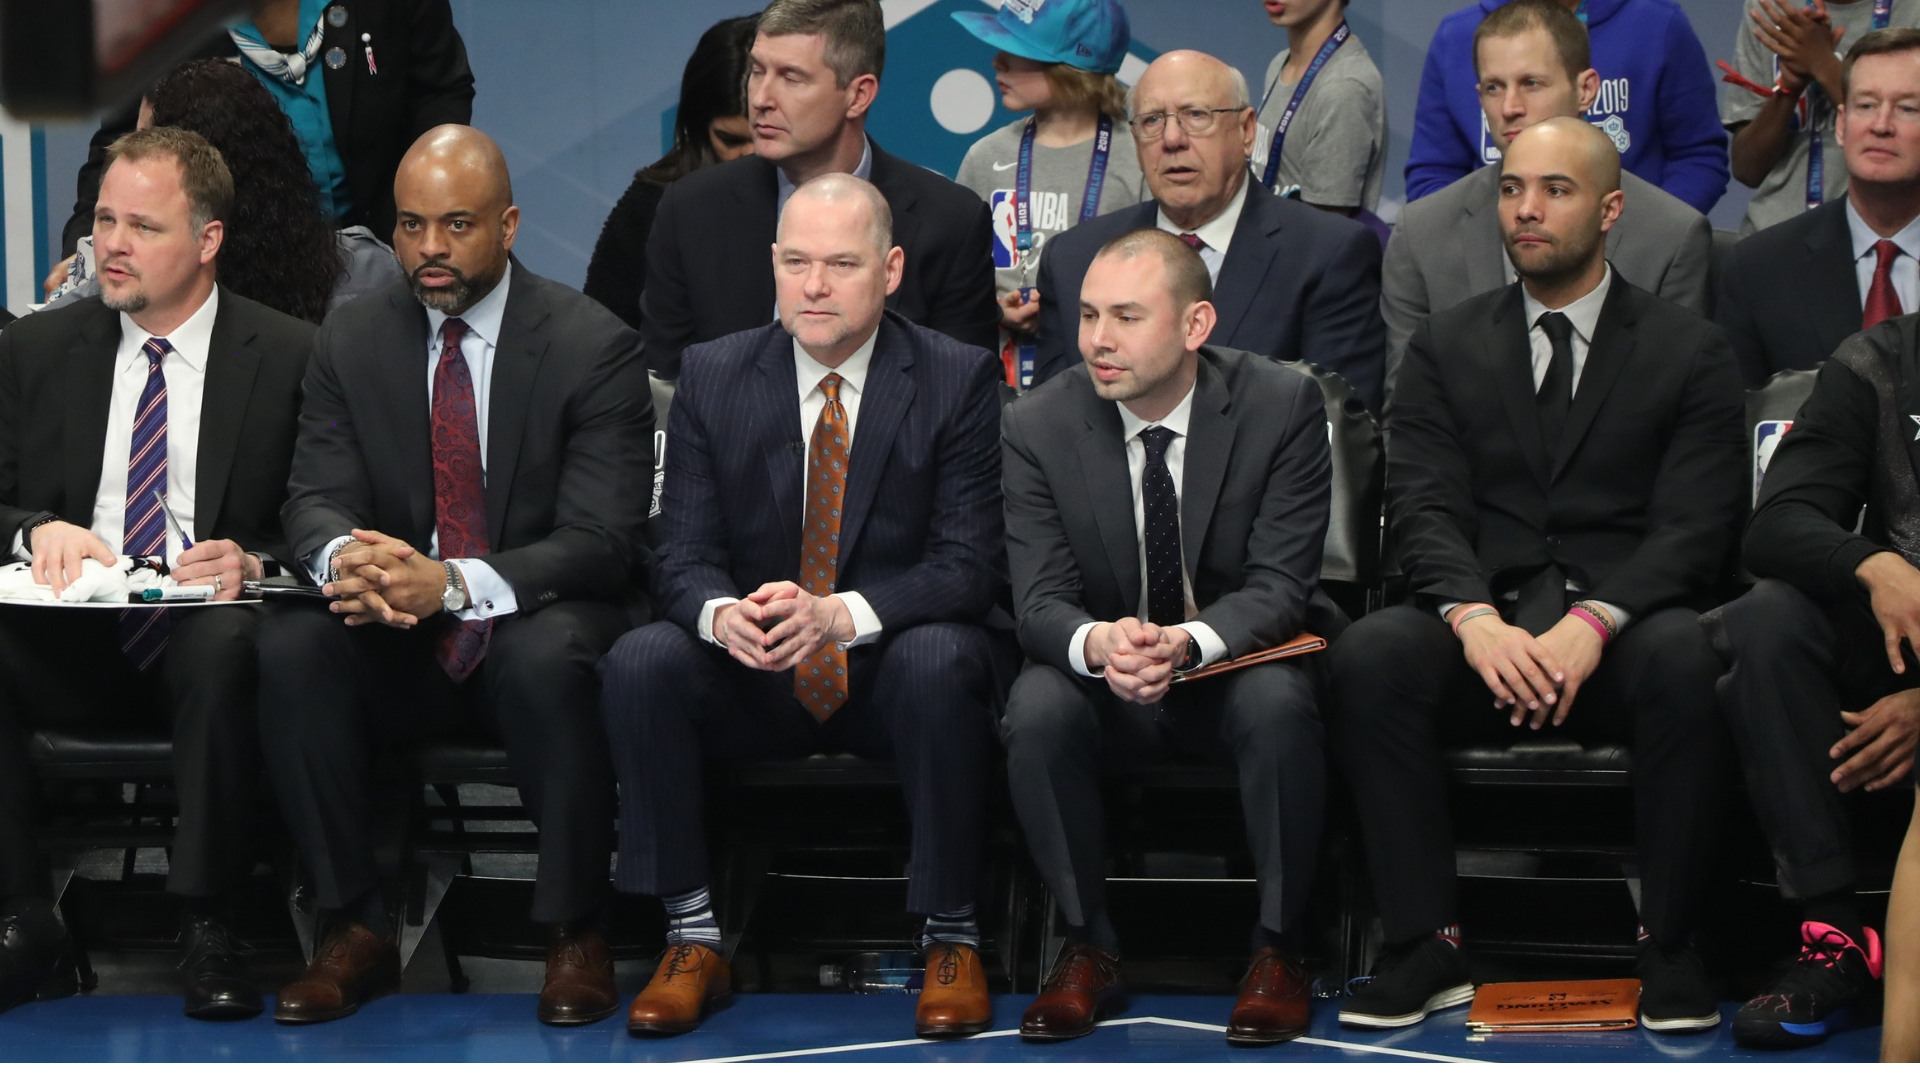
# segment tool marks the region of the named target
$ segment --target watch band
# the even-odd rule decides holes
[[[465,590],[463,577],[459,573],[452,560],[448,560],[443,563],[445,570],[447,582],[443,597],[443,607],[445,599],[458,591],[463,601],[459,608],[447,608],[453,611],[465,610],[472,606],[472,598]]]
[[[20,527],[20,538],[23,545],[30,554],[32,551],[32,542],[31,538],[33,531],[42,525],[60,520],[57,514],[49,511],[37,514],[27,519]]]

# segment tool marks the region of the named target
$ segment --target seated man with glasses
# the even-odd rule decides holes
[[[1257,132],[1246,81],[1235,69],[1206,54],[1185,50],[1166,53],[1148,67],[1130,93],[1130,125],[1152,200],[1095,219],[1052,238],[1044,248],[1037,281],[1041,307],[1034,385],[1079,365],[1077,342],[1080,283],[1095,255],[1108,242],[1139,228],[1158,228],[1178,235],[1199,253],[1210,274],[1218,320],[1208,344],[1286,360],[1305,359],[1342,375],[1369,408],[1378,411],[1383,401],[1385,329],[1379,310],[1381,249],[1370,230],[1355,221],[1276,196],[1249,178],[1248,164]]]

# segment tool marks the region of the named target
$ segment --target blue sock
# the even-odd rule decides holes
[[[685,943],[701,944],[719,952],[722,944],[721,934],[712,909],[709,888],[703,887],[677,896],[662,898],[668,918],[667,941],[670,946]]]
[[[980,943],[980,934],[974,904],[968,904],[952,911],[928,916],[919,940],[919,946],[924,951],[937,942],[966,945],[978,951]]]

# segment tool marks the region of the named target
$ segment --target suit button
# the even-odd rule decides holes
[[[1547,536],[1546,541],[1547,547],[1557,549],[1560,545],[1560,538],[1556,536]]]

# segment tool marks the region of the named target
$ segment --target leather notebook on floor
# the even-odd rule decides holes
[[[1483,984],[1477,989],[1466,1023],[1475,1033],[1614,1031],[1637,1027],[1640,981],[1635,979]]]
[[[1217,663],[1188,674],[1174,673],[1172,682],[1192,681],[1276,660],[1289,658],[1324,650],[1328,644],[1325,638],[1309,633],[1303,633],[1278,646],[1246,655],[1234,660]]]

